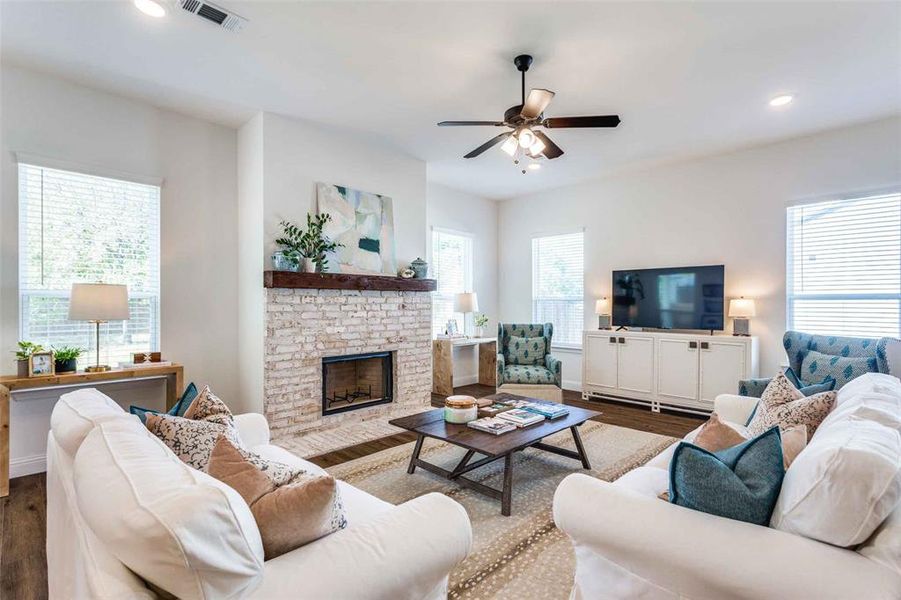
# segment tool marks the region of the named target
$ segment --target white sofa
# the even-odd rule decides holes
[[[345,483],[339,482],[348,522],[347,528],[269,561],[264,561],[260,536],[247,505],[232,489],[183,463],[136,419],[96,389],[83,389],[63,395],[54,409],[48,441],[47,505],[47,559],[50,598],[155,598],[154,585],[184,599],[197,598],[417,599],[446,598],[448,574],[468,553],[472,544],[470,523],[463,506],[440,494],[427,494],[396,507]],[[244,414],[235,417],[243,443],[262,456],[322,473],[322,469],[270,443],[268,426],[262,414]]]
[[[845,599],[856,598],[898,600],[901,596],[901,503],[865,542],[850,550],[779,530],[715,516],[674,505],[656,497],[668,487],[669,465],[676,443],[648,463],[610,484],[578,473],[567,477],[555,491],[554,514],[556,525],[572,539],[577,560],[572,599],[629,598],[656,599],[692,598],[697,599],[756,598],[765,599]],[[724,420],[744,425],[759,399],[725,395],[716,398],[715,409]],[[872,374],[847,390],[850,395],[885,382],[894,389],[891,405],[901,418],[901,385],[888,375]],[[837,409],[830,417],[845,418]],[[685,437],[693,439],[697,429]],[[823,425],[813,439],[823,432]]]

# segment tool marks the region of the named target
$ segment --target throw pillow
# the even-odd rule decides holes
[[[774,427],[760,436],[719,452],[710,452],[690,443],[682,442],[676,447],[670,466],[670,480],[669,495],[671,503],[711,514],[761,525],[769,523],[785,474],[779,428]]]
[[[745,429],[722,420],[717,413],[712,413],[710,418],[700,429],[692,441],[693,444],[710,452],[718,452],[745,442],[750,438]],[[805,447],[807,443],[806,426],[797,425],[780,430],[783,456],[783,466],[787,470],[792,462]]]
[[[833,377],[828,375],[820,383],[804,384],[790,367],[785,370],[785,375],[798,390],[805,396],[809,396],[827,391],[831,391],[835,389],[836,381]]]
[[[183,416],[199,393],[196,386],[192,381],[185,389],[182,395],[176,403],[165,413],[174,416]],[[130,413],[138,416],[142,423],[145,423],[147,414],[159,414],[163,412],[133,405],[128,409]]]
[[[346,527],[346,520],[336,481],[333,477],[326,475],[301,474],[285,484],[278,486],[257,467],[247,460],[243,454],[224,436],[219,436],[209,461],[208,473],[237,491],[248,504],[257,523],[263,543],[265,559],[269,560]]]
[[[807,352],[801,364],[801,371],[798,375],[803,385],[809,385],[830,376],[837,381],[836,387],[838,388],[853,379],[868,372],[878,372],[877,357],[845,357],[825,354],[812,350]]]
[[[546,341],[544,337],[521,337],[511,336],[508,341],[507,350],[505,358],[507,363],[513,365],[544,365],[545,359],[545,355],[547,354]]]
[[[791,384],[784,373],[780,373],[767,385],[757,406],[756,412],[748,425],[748,433],[752,436],[758,436],[775,425],[779,425],[783,429],[798,425],[805,425],[808,439],[812,438],[816,429],[834,406],[836,393],[832,391],[824,392],[807,397]]]
[[[870,420],[851,417],[822,429],[788,471],[770,523],[774,528],[842,547],[851,547],[866,541],[901,501],[901,431]]]

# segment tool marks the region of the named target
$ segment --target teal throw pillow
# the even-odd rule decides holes
[[[732,447],[713,453],[687,442],[681,442],[676,448],[670,466],[669,498],[672,503],[710,514],[767,526],[780,492],[784,473],[780,428],[776,426],[757,437]]]
[[[803,383],[799,377],[795,373],[790,367],[785,370],[785,376],[805,397],[824,392],[831,391],[835,388],[836,382],[834,377],[827,375],[823,380],[818,383],[807,384]]]
[[[545,337],[522,337],[512,336],[508,338],[507,351],[505,357],[506,362],[511,365],[544,365],[547,352]]]
[[[198,396],[198,391],[195,384],[191,381],[188,385],[180,398],[166,413],[167,415],[183,417],[189,408],[194,399]],[[150,413],[159,415],[162,411],[153,410],[131,405],[129,409],[130,413],[138,416],[142,423],[146,423],[146,415]]]
[[[796,377],[800,379],[801,387],[816,383],[830,377],[836,381],[835,389],[839,389],[853,379],[869,372],[878,372],[877,356],[867,357],[849,357],[825,354],[811,350],[805,355],[799,372]]]

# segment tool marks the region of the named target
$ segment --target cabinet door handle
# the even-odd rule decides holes
[[[621,337],[618,339],[618,343],[623,344],[627,343],[626,342],[625,338]]]
[[[701,348],[702,350],[706,350],[709,349],[709,343],[707,342],[701,342]]]
[[[615,336],[610,336],[609,339],[609,343],[613,343],[613,344],[617,343],[617,340]]]
[[[696,349],[698,345],[697,342],[693,341],[690,341],[689,344],[689,349]]]

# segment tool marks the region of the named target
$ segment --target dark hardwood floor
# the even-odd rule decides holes
[[[38,474],[11,480],[9,497],[0,499],[0,598],[7,600],[41,600],[47,597],[45,540],[46,534],[46,490],[44,474]],[[602,413],[596,420],[606,423],[680,438],[703,421],[703,417],[674,413],[652,413],[648,408],[611,401],[583,401],[578,392],[564,391],[564,403],[592,409]],[[416,438],[412,433],[402,433],[311,458],[312,462],[324,467],[331,466],[412,441]],[[494,389],[488,386],[473,385],[455,388],[455,393],[481,397],[493,393]],[[436,406],[443,406],[443,396],[433,395],[432,402]]]

